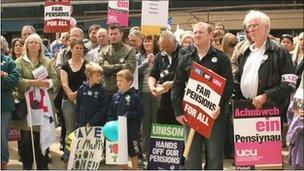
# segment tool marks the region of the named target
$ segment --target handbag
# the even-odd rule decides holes
[[[27,112],[26,100],[25,99],[21,99],[19,103],[15,103],[15,109],[12,113],[12,120],[24,120],[26,118]]]

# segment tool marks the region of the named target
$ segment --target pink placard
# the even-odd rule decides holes
[[[127,28],[128,24],[128,13],[121,13],[114,11],[108,11],[108,18],[107,22],[108,24],[113,23],[117,23],[121,25],[122,26],[126,26]]]

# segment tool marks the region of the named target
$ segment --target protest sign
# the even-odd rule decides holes
[[[128,27],[129,9],[129,1],[127,0],[123,0],[113,1],[109,0],[108,5],[108,13],[107,24],[116,23],[120,24],[122,26]]]
[[[106,164],[113,164],[118,165],[127,164],[128,162],[128,153],[127,134],[127,118],[123,116],[119,116],[118,119],[118,140],[116,141],[111,142],[107,140],[106,141]]]
[[[142,7],[141,26],[141,30],[142,34],[146,34],[157,35],[160,33],[161,29],[161,28],[165,28],[167,24],[168,15],[169,1],[142,1]]]
[[[185,116],[188,120],[187,124],[196,131],[207,138],[209,137],[213,126],[214,120],[210,114],[216,109],[219,104],[222,93],[225,86],[225,79],[208,69],[194,62],[191,68],[190,76],[186,87],[184,96],[182,106]]]
[[[57,2],[52,1],[48,0],[45,0],[44,19],[44,32],[68,32],[70,29],[70,1],[68,0],[60,0]]]
[[[148,162],[148,167],[146,168],[153,170],[175,170],[180,169],[180,158],[182,154],[182,151],[184,147],[183,131],[183,126],[178,125],[174,125],[160,124],[154,123],[153,122],[151,131],[150,148],[150,152]]]
[[[99,166],[101,162],[104,158],[104,137],[102,131],[102,127],[95,126],[93,127],[85,127],[87,126],[76,129],[75,137],[72,143],[70,156],[69,159],[68,166],[68,170],[72,169],[83,170],[98,170]]]
[[[234,131],[235,153],[235,163],[237,169],[251,169],[282,168],[281,139],[281,129],[280,114],[279,107],[273,105],[269,102],[266,102],[261,109],[256,109],[252,104],[252,100],[245,100],[243,101],[234,101],[233,105],[234,115]]]

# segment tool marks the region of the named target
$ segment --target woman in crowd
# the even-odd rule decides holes
[[[303,74],[304,66],[304,62],[303,58],[304,52],[304,32],[303,32],[299,34],[298,38],[298,42],[296,44],[295,48],[293,52],[292,59],[294,63],[296,74],[298,77],[297,83],[296,86],[297,89],[300,83],[300,79],[302,72]]]
[[[286,47],[287,50],[291,53],[293,49],[293,36],[292,36],[288,34],[284,34],[283,33],[282,38],[281,42],[280,42],[282,46]]]
[[[75,116],[76,104],[75,106],[76,101],[77,91],[80,86],[81,86],[82,82],[86,80],[85,71],[85,66],[86,62],[83,58],[84,45],[82,40],[76,40],[76,39],[72,41],[71,40],[70,45],[71,57],[66,64],[62,66],[60,73],[60,77],[62,86],[64,91],[63,103],[62,104],[62,109],[65,120],[66,131],[67,135],[72,132],[75,128],[76,126]]]
[[[159,49],[157,45],[157,41],[156,38],[152,37],[152,35],[146,35],[142,37],[142,43],[140,47],[140,53],[138,53],[136,57],[138,61],[139,85],[139,89],[141,97],[142,100],[144,105],[145,111],[146,112],[143,119],[142,125],[142,131],[143,149],[143,153],[147,155],[149,151],[150,136],[151,124],[156,121],[157,105],[157,99],[152,95],[147,82],[149,75],[150,71],[152,67],[155,55],[159,52]]]
[[[180,42],[181,46],[186,46],[194,44],[193,43],[193,38],[191,36],[192,33],[191,32],[187,32],[182,36],[181,40],[181,44]]]
[[[24,40],[20,38],[14,38],[12,41],[11,47],[10,54],[13,59],[14,60],[15,60],[21,56],[23,51],[23,49],[22,49],[24,45]]]
[[[224,53],[226,53],[226,54],[230,59],[234,51],[234,49],[237,43],[238,43],[237,38],[236,36],[231,33],[226,33],[223,38],[221,48]]]
[[[25,98],[24,94],[32,87],[37,88],[46,89],[50,90],[58,86],[59,81],[57,75],[53,66],[50,59],[44,56],[44,46],[42,40],[38,34],[31,34],[25,41],[25,45],[23,51],[22,56],[17,59],[16,63],[20,71],[20,79],[17,88],[18,94],[17,98],[21,101]],[[17,120],[13,121],[13,127],[21,129],[21,154],[23,166],[23,169],[27,170],[31,170],[33,162],[31,134],[28,126],[26,117],[22,120]],[[40,146],[40,128],[37,126],[33,126],[33,137],[37,167],[37,169],[48,169],[47,155],[43,155]],[[34,78],[32,71],[36,69],[42,65],[46,70],[48,74],[47,79],[38,79]],[[51,91],[48,92],[51,93]]]
[[[0,41],[1,46],[1,170],[6,170],[7,168],[7,164],[9,160],[8,139],[9,124],[11,119],[13,108],[14,110],[14,104],[12,95],[12,91],[16,86],[18,82],[19,78],[19,73],[17,67],[15,63],[11,58],[11,57],[6,55],[2,53],[4,49],[9,48],[5,46],[7,45],[7,43],[4,37],[1,36],[1,43]]]
[[[227,119],[226,130],[225,128],[226,133],[224,149],[225,158],[234,158],[234,153],[233,128],[232,109],[232,104],[227,105],[227,106],[229,109],[225,111],[228,111],[226,117],[227,115]],[[222,51],[223,51],[230,59],[234,51],[236,44],[238,43],[237,38],[236,36],[231,33],[226,33],[223,38],[221,46]]]

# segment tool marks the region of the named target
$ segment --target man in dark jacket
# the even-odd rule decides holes
[[[274,101],[278,105],[280,106],[280,101],[285,98],[289,97],[290,93],[294,90],[296,82],[296,74],[295,76],[290,55],[285,48],[275,43],[269,39],[270,23],[269,17],[265,14],[259,11],[251,10],[246,16],[244,22],[254,43],[247,48],[243,54],[238,57],[238,66],[239,70],[236,74],[236,97],[239,99],[253,99],[252,104],[257,108],[261,108],[264,103],[268,100]]]
[[[1,53],[1,170],[6,170],[6,167],[9,160],[8,141],[8,134],[9,128],[8,128],[12,113],[14,109],[14,103],[12,95],[12,91],[16,86],[18,83],[19,77],[20,75],[16,65],[12,58]],[[3,48],[2,47],[3,43],[1,41],[1,52],[3,52]]]
[[[160,97],[158,104],[157,114],[156,121],[163,124],[178,124],[175,118],[174,111],[172,105],[171,98],[171,89],[175,73],[178,63],[179,59],[178,54],[181,47],[176,40],[175,36],[169,31],[165,31],[160,34],[159,40],[159,44],[161,52],[156,55],[153,66],[150,72],[150,75],[148,79],[148,84],[151,91],[154,96]]]
[[[198,133],[196,132],[194,136],[188,158],[185,164],[185,169],[202,170],[202,144],[206,144],[206,163],[204,168],[209,170],[210,169],[223,170],[223,161],[224,133],[226,116],[225,115],[225,104],[228,102],[233,90],[233,78],[229,58],[222,52],[211,46],[212,29],[213,30],[210,24],[203,22],[198,23],[193,26],[193,36],[195,47],[191,46],[181,50],[179,54],[181,60],[177,69],[173,84],[171,97],[176,118],[177,121],[184,125],[186,121],[187,121],[181,106],[184,94],[184,90],[190,74],[192,63],[196,62],[205,67],[220,75],[226,79],[225,87],[221,99],[219,107],[211,113],[211,114],[215,120],[211,134],[208,140]],[[186,127],[186,132],[189,132],[189,127]]]

